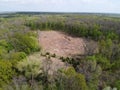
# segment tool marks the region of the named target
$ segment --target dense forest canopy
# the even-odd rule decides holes
[[[120,20],[119,15],[113,14],[91,14],[87,13],[83,14],[75,13],[77,14],[63,13],[41,13],[37,12],[37,13],[31,12],[33,13],[27,13],[21,12],[19,13],[0,14],[0,90],[112,90],[116,90],[116,89],[120,90],[120,33]],[[69,67],[65,69],[61,69],[57,71],[52,75],[49,74],[49,67],[45,70],[44,70],[40,61],[34,58],[30,59],[29,56],[35,53],[41,53],[42,49],[38,42],[38,31],[46,31],[49,30],[53,30],[57,31],[64,32],[69,35],[75,37],[81,37],[89,41],[92,40],[97,43],[97,49],[95,53],[94,51],[96,48],[89,43],[86,46],[86,51],[84,55],[77,55],[70,57],[61,57],[59,58],[62,62],[67,63]],[[48,52],[45,55],[40,54],[40,57],[46,57],[45,63],[48,67],[50,62],[49,62],[51,58],[57,58],[56,54],[52,55]]]

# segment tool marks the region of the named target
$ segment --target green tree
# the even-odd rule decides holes
[[[6,61],[0,60],[0,86],[3,84],[8,84],[9,82],[13,77],[14,74],[15,76],[15,73],[13,69],[11,68],[13,67],[11,63],[8,61]]]
[[[38,51],[40,49],[39,46],[37,39],[35,37],[24,34],[22,34],[16,33],[10,40],[10,42],[16,51],[21,52],[25,52],[26,54],[30,54],[32,52]]]
[[[101,54],[109,59],[111,59],[112,54],[113,50],[113,43],[111,39],[106,39],[108,40],[101,40],[99,43],[99,49]]]
[[[33,83],[33,81],[36,77],[42,73],[42,68],[40,60],[29,59],[29,58],[26,60],[25,60],[18,62],[17,68],[19,72],[20,70],[21,74],[22,72],[23,74],[28,80],[32,80]]]
[[[60,84],[60,87],[58,87],[62,89],[60,90],[88,90],[85,79],[84,75],[81,74],[76,72],[74,68],[72,67],[70,67],[65,70],[63,70],[61,75],[58,79],[58,83],[60,83],[56,85],[59,86]],[[61,89],[57,89],[59,90]]]
[[[115,83],[115,88],[116,86],[118,90],[120,90],[120,80],[117,80]]]

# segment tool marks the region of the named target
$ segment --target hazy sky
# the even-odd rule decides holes
[[[54,12],[98,12],[115,13],[120,13],[120,0],[0,0],[0,12],[11,11],[37,11]]]

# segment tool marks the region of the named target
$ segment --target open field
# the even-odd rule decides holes
[[[42,47],[46,52],[51,52],[49,53],[55,54],[59,56],[67,56],[65,57],[78,54],[84,54],[84,50],[85,44],[84,40],[82,38],[72,37],[61,32],[53,31],[39,31],[39,42]]]

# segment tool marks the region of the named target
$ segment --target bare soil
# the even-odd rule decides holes
[[[73,37],[61,32],[55,31],[39,31],[39,42],[42,47],[46,52],[50,52],[51,54],[55,54],[54,53],[59,56],[69,56],[79,54],[84,54],[85,49],[84,51],[84,49],[85,43],[83,38]]]

